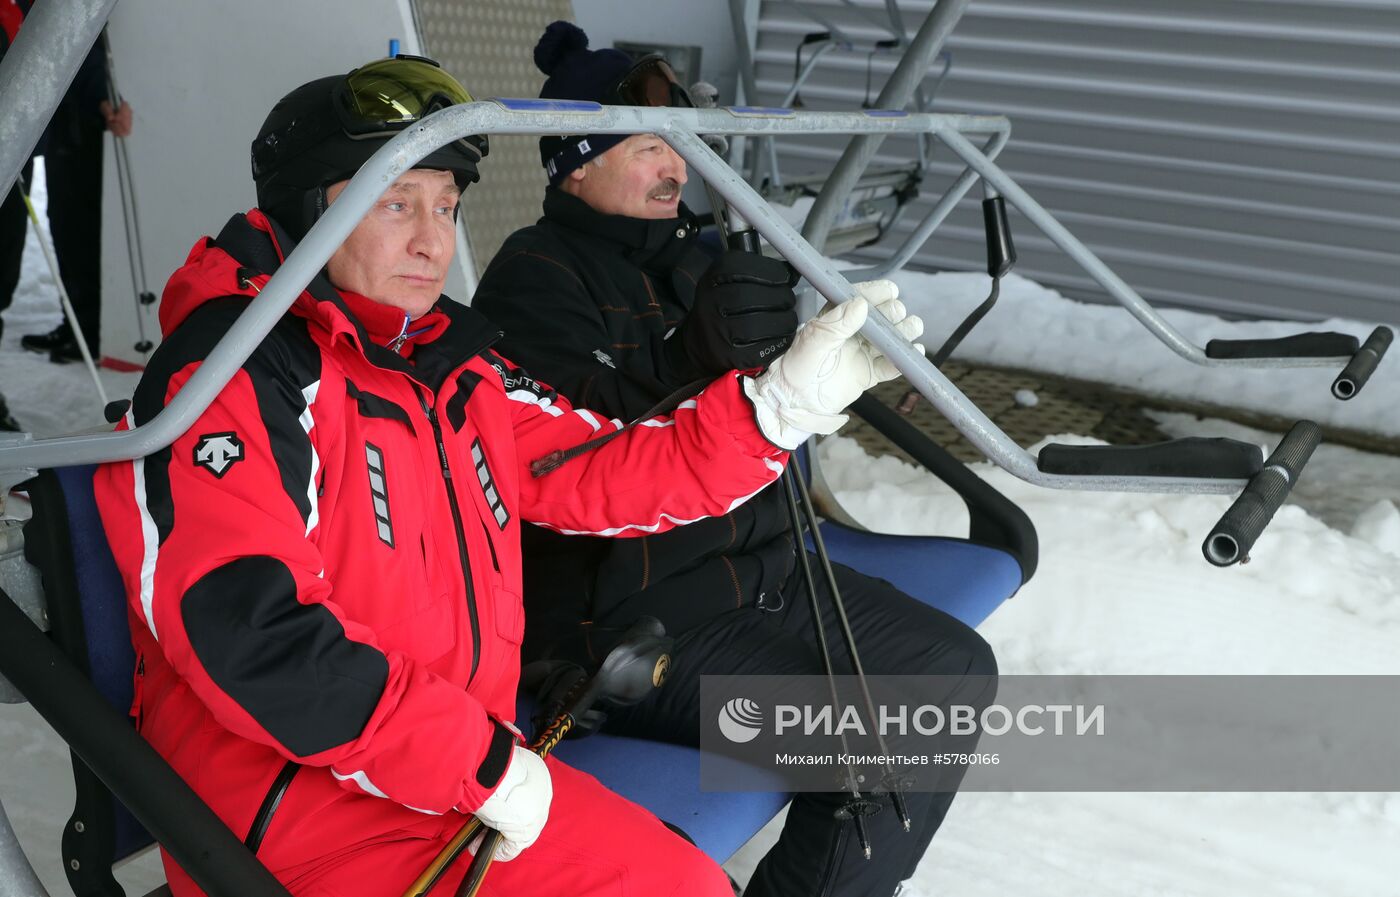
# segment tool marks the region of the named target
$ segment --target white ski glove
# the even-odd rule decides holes
[[[492,794],[474,813],[484,823],[502,834],[494,859],[503,862],[513,859],[537,840],[546,822],[552,798],[552,779],[544,760],[526,748],[516,744],[513,749],[511,761],[500,783]],[[473,856],[480,842],[479,837],[471,846]]]
[[[842,411],[868,388],[899,375],[893,364],[858,332],[867,319],[869,307],[873,304],[907,340],[915,340],[924,332],[922,319],[907,313],[893,281],[879,280],[855,284],[857,298],[827,309],[798,329],[791,348],[758,377],[744,380],[744,390],[755,405],[758,427],[766,438],[781,449],[794,450],[811,435],[835,433],[848,419]]]

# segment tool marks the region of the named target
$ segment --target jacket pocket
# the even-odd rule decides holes
[[[525,621],[522,600],[517,593],[502,587],[496,587],[494,591],[495,626],[498,636],[515,646],[519,646],[523,638]]]

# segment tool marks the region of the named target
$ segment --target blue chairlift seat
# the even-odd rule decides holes
[[[823,538],[832,560],[887,581],[909,594],[975,628],[1034,574],[1038,558],[1038,543],[1033,525],[1022,510],[902,418],[868,395],[853,405],[853,410],[955,491],[967,505],[971,521],[969,538],[900,536],[871,533],[831,521],[821,523]],[[786,804],[791,795],[780,792],[708,792],[700,790],[698,749],[607,734],[596,734],[562,743],[555,751],[561,759],[596,776],[610,788],[653,811],[659,818],[682,828],[701,849],[720,862],[727,860]]]
[[[126,715],[132,703],[135,656],[129,633],[124,588],[103,532],[91,485],[95,467],[87,466],[45,471],[29,485],[34,516],[25,528],[25,552],[28,560],[41,572],[52,636],[59,648],[87,675],[104,700],[117,712]],[[120,897],[123,892],[111,874],[112,865],[154,843],[153,837],[109,791],[87,766],[74,753],[75,805],[61,842],[64,867],[76,897]]]

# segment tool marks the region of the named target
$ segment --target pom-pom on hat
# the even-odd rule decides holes
[[[633,66],[633,59],[624,52],[609,48],[589,50],[587,33],[570,22],[556,21],[548,26],[534,49],[534,63],[547,77],[539,96],[544,99],[591,101],[607,104],[617,103],[616,85]],[[541,161],[552,185],[557,185],[572,171],[626,139],[627,135],[595,135],[547,136],[540,139]]]

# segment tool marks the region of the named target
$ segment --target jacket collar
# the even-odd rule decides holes
[[[498,340],[503,334],[481,314],[444,296],[433,310],[410,325],[409,332],[417,331],[406,357],[385,346],[386,338],[374,339],[374,335],[393,337],[398,312],[385,313],[385,307],[369,299],[334,288],[323,271],[317,274],[292,306],[292,313],[321,323],[334,337],[345,337],[374,365],[408,374],[436,390],[451,371]],[[240,264],[238,279],[273,275],[297,244],[281,226],[256,209],[245,215],[233,215],[212,244]]]
[[[672,269],[698,236],[699,228],[691,211],[682,202],[679,217],[663,219],[643,219],[600,213],[579,198],[551,185],[546,191],[543,207],[544,219],[557,225],[589,235],[615,245],[631,263],[651,273],[665,273]]]

